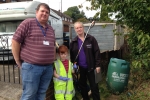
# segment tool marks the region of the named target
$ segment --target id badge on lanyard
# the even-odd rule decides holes
[[[44,30],[40,24],[36,18],[36,20],[37,22],[40,27],[41,30],[43,35],[44,35],[43,45],[50,45],[49,41],[46,41],[46,34],[47,28],[45,32]]]

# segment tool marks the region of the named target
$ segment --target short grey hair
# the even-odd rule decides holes
[[[76,24],[80,24],[80,25],[84,26],[82,22],[78,21],[74,23],[74,29],[76,25]]]

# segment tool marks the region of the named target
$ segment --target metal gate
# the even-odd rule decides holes
[[[12,34],[3,34],[5,35],[0,35],[0,81],[12,83],[16,83],[21,84],[20,69],[17,67],[16,66],[11,50],[11,49],[8,48],[11,46],[11,43],[8,42],[12,40],[10,40],[12,36]]]

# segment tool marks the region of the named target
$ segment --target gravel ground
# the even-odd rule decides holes
[[[8,83],[0,81],[0,88],[1,86],[0,91],[0,100],[19,100],[22,92],[22,86],[20,84],[16,84]]]

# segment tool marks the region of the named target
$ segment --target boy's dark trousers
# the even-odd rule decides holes
[[[90,86],[90,87],[92,94],[93,100],[100,100],[100,95],[99,91],[98,84],[95,83],[95,77],[94,70],[93,70],[89,72],[88,73],[88,69],[80,67],[79,66],[80,72],[79,85],[81,90],[81,94],[83,98],[83,100],[90,100],[88,94],[87,83],[87,79],[88,79]]]

